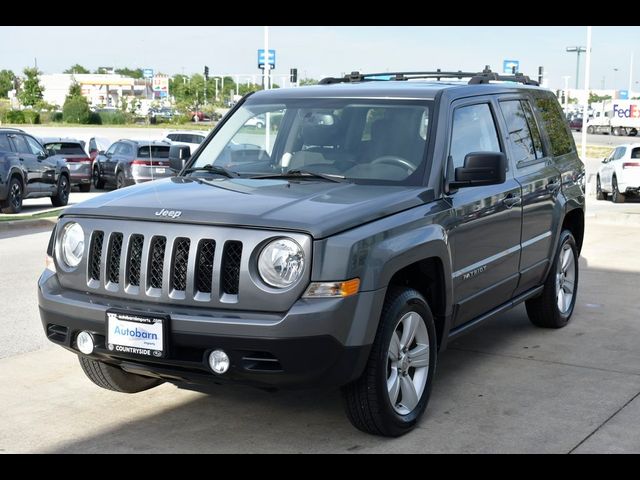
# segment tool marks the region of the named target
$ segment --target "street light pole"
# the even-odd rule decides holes
[[[564,98],[564,106],[565,114],[568,110],[569,95],[568,88],[568,84],[570,77],[571,76],[563,76],[564,81],[565,85],[564,90],[565,93]]]
[[[588,106],[590,82],[591,54],[592,26],[587,26],[587,38],[585,76],[585,85],[584,83],[585,90],[583,108],[583,123],[585,126],[588,118]],[[582,128],[581,149],[581,158],[586,159],[586,153],[587,139],[586,128]]]
[[[615,92],[616,88],[616,74],[619,70],[619,68],[613,68],[613,89]]]
[[[580,55],[586,51],[585,47],[579,46],[576,46],[572,47],[567,47],[565,52],[574,53],[578,54],[577,55],[576,74],[576,91],[579,87],[579,83],[580,61]]]

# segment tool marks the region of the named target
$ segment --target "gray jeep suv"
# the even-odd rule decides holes
[[[487,70],[479,73],[441,72],[350,76],[325,79],[319,86],[258,92],[245,98],[225,117],[176,177],[110,193],[72,207],[61,216],[50,240],[48,267],[39,281],[39,305],[47,338],[78,355],[84,372],[97,386],[131,394],[168,382],[190,389],[204,389],[211,384],[238,382],[265,388],[341,386],[348,416],[357,428],[377,435],[398,436],[414,427],[427,406],[438,359],[448,342],[498,314],[525,301],[532,324],[552,328],[564,327],[572,316],[578,287],[578,260],[584,233],[584,168],[555,96],[521,74],[504,77]],[[256,116],[266,119],[264,130],[247,127]]]

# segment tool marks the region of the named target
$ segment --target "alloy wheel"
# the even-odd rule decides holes
[[[396,412],[401,415],[408,415],[416,408],[425,389],[428,377],[430,360],[429,334],[423,319],[417,312],[409,312],[400,319],[393,333],[388,351],[387,370],[387,390],[391,404]]]
[[[576,264],[572,247],[568,244],[564,244],[558,262],[556,277],[556,290],[557,306],[562,315],[569,313],[572,307],[575,290],[576,268]]]

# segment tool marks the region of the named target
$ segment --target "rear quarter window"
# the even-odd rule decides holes
[[[542,125],[547,132],[550,143],[553,156],[560,156],[576,151],[575,143],[571,135],[559,104],[553,96],[544,96],[536,97],[535,104],[542,120]]]
[[[12,151],[8,138],[6,134],[0,134],[0,151],[5,152],[10,152]]]
[[[59,143],[49,143],[45,145],[45,148],[55,151],[56,154],[63,155],[86,155],[81,145],[77,143]]]

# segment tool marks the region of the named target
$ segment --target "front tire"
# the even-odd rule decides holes
[[[13,177],[9,185],[8,197],[7,200],[0,202],[0,211],[4,214],[17,214],[21,212],[23,203],[23,198],[24,196],[22,183],[20,179]]]
[[[383,309],[377,333],[365,370],[360,378],[342,389],[343,398],[347,415],[354,426],[364,432],[381,436],[398,437],[412,430],[425,411],[430,395],[436,366],[437,348],[435,325],[432,314],[426,301],[420,293],[411,288],[393,288],[389,290]]]
[[[577,296],[579,275],[578,252],[575,240],[571,232],[564,229],[561,234],[558,250],[544,286],[543,292],[539,297],[526,301],[526,308],[530,321],[535,325],[542,328],[561,328],[567,325],[573,313]]]
[[[588,128],[587,126],[587,133],[590,134],[594,134],[595,132],[595,128],[593,126],[589,126]]]
[[[54,207],[63,207],[67,205],[69,198],[71,186],[68,177],[65,175],[61,175],[59,179],[58,184],[55,195],[51,197],[51,202]]]
[[[123,172],[122,171],[117,173],[116,178],[116,189],[121,189],[126,187],[125,176]]]
[[[600,177],[598,175],[596,183],[596,199],[599,200],[606,200],[608,196],[608,194],[607,194],[602,190]]]
[[[623,203],[625,203],[626,199],[625,195],[620,192],[618,186],[617,177],[613,175],[612,182],[612,200],[613,202],[618,204]]]
[[[122,393],[138,393],[155,387],[163,383],[161,380],[154,378],[137,375],[126,372],[119,368],[87,357],[79,356],[79,362],[85,374],[93,383],[101,388]]]
[[[93,172],[93,179],[92,177],[94,187],[100,190],[104,189],[105,185],[105,182],[101,177],[98,167],[94,167]]]

